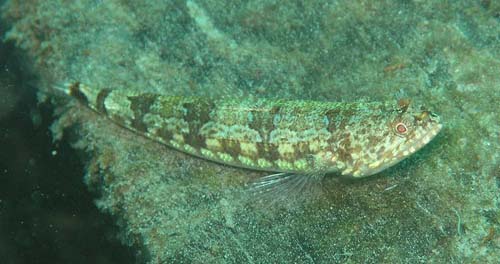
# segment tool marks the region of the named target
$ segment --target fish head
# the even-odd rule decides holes
[[[368,117],[363,129],[357,131],[353,131],[351,141],[351,147],[352,153],[350,158],[350,162],[342,172],[343,175],[355,177],[366,177],[377,173],[396,164],[417,151],[426,145],[438,134],[442,127],[439,116],[429,111],[422,107],[415,108],[409,107],[409,102],[401,102],[401,99],[396,106],[392,105],[377,113],[371,118]]]

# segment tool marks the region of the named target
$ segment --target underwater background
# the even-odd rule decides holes
[[[0,262],[9,264],[26,263],[134,263],[134,253],[120,243],[116,235],[116,226],[109,216],[99,213],[93,202],[93,197],[86,189],[81,179],[84,169],[81,159],[66,140],[54,144],[49,130],[54,114],[51,104],[37,104],[36,90],[32,82],[36,78],[29,71],[28,59],[10,43],[0,43],[0,201]]]
[[[500,3],[496,1],[237,1],[163,1],[85,0],[20,1],[1,1],[0,92],[1,151],[0,220],[0,257],[10,263],[42,263],[46,262],[97,263],[137,262],[166,263],[497,263],[500,258],[500,108]],[[118,127],[106,118],[84,108],[54,88],[62,83],[78,81],[95,88],[128,89],[174,95],[256,97],[337,101],[385,101],[404,97],[425,105],[440,115],[444,125],[443,130],[429,145],[394,167],[366,179],[349,182],[326,179],[321,196],[304,202],[284,202],[268,207],[255,204],[243,186],[266,173],[232,168],[190,157]]]

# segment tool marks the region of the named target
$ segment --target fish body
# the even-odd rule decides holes
[[[168,96],[157,94],[125,90],[94,89],[79,83],[74,83],[67,86],[67,92],[94,110],[108,117],[116,123],[146,137],[186,153],[209,160],[237,167],[274,172],[278,175],[322,175],[326,173],[336,173],[355,178],[370,176],[395,164],[424,146],[436,136],[442,127],[438,116],[428,111],[412,109],[407,102],[358,102],[352,103],[270,99],[230,99],[226,98],[215,100],[199,97]],[[274,182],[277,177],[270,177]]]

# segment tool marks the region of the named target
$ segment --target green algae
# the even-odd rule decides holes
[[[2,17],[13,25],[4,39],[14,41],[30,55],[41,78],[40,91],[52,97],[56,105],[71,104],[54,126],[54,133],[78,124],[81,137],[74,146],[87,153],[88,170],[84,180],[95,193],[97,206],[115,217],[122,229],[121,238],[149,262],[247,262],[264,263],[287,262],[319,263],[438,262],[493,262],[499,258],[499,235],[488,238],[490,229],[499,230],[500,146],[499,137],[500,65],[499,18],[500,6],[494,1],[308,1],[301,3],[265,1],[184,1],[160,2],[116,1],[81,1],[65,4],[61,1],[8,1],[2,8]],[[373,178],[355,182],[326,179],[321,196],[304,203],[279,204],[270,208],[254,202],[244,191],[244,185],[263,173],[235,169],[199,160],[160,146],[127,131],[122,131],[108,121],[63,99],[50,88],[56,82],[78,80],[95,86],[144,90],[168,94],[212,96],[232,95],[339,101],[380,100],[409,96],[415,102],[423,102],[441,115],[445,125],[441,134],[428,146],[405,161]]]

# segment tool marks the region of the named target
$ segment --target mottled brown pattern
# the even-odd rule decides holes
[[[402,107],[395,102],[381,103],[332,103],[328,102],[255,99],[238,100],[234,99],[212,100],[207,98],[167,96],[123,90],[116,91],[98,90],[76,83],[68,86],[68,93],[99,112],[106,114],[115,122],[127,128],[182,151],[214,161],[240,167],[290,172],[311,173],[339,172],[344,175],[356,177],[369,176],[393,165],[427,144],[442,128],[437,116],[426,110],[406,105]],[[399,132],[395,127],[399,124],[404,124],[408,131]]]
[[[258,144],[259,149],[259,153],[262,155],[259,157],[272,162],[273,162],[281,157],[278,151],[277,147],[267,143],[260,143],[262,144]]]
[[[144,94],[140,96],[129,96],[128,98],[131,103],[130,107],[134,114],[134,118],[132,120],[132,127],[136,130],[143,133],[147,131],[147,127],[143,119],[145,114],[150,113],[150,108],[157,99],[158,95],[148,94]]]
[[[163,143],[167,143],[171,141],[173,137],[173,133],[167,129],[163,128],[159,128],[154,135],[159,138],[160,138]]]
[[[227,139],[225,140],[220,140],[220,141],[222,145],[222,151],[228,154],[235,160],[237,160],[239,155],[241,154],[240,143],[239,141]]]
[[[201,127],[205,124],[210,121],[209,115],[210,111],[214,106],[209,102],[200,100],[196,100],[192,102],[187,102],[183,103],[182,107],[186,110],[184,114],[184,120],[192,120],[189,123],[189,131],[199,131]],[[205,138],[198,133],[189,133],[186,137],[186,141],[193,146],[197,146],[199,148],[206,148]]]

